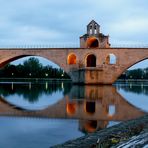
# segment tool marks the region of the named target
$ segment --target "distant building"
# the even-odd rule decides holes
[[[98,24],[93,20],[87,25],[87,34],[84,34],[84,35],[80,37],[80,48],[108,48],[110,47],[109,40],[109,36],[105,36],[104,34],[100,33],[100,25]]]

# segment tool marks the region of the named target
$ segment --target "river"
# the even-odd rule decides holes
[[[130,82],[122,83],[117,83],[112,86],[108,85],[88,85],[84,86],[80,85],[73,85],[69,82],[60,81],[55,83],[47,82],[34,83],[34,82],[11,82],[0,83],[0,142],[1,148],[17,148],[21,146],[21,148],[48,148],[53,145],[62,143],[68,140],[74,139],[82,136],[86,134],[91,133],[116,124],[123,121],[133,119],[142,116],[148,112],[148,83],[138,83],[128,83]]]

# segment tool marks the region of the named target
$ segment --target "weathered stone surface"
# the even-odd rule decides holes
[[[114,126],[100,131],[92,134],[89,134],[83,137],[79,138],[75,139],[77,140],[72,140],[60,145],[53,146],[53,148],[65,148],[69,147],[92,148],[96,148],[113,147],[120,147],[121,144],[121,148],[124,143],[126,145],[135,141],[136,141],[135,146],[137,145],[137,147],[140,146],[146,146],[148,143],[147,137],[148,133],[148,115],[147,115],[137,119],[124,122]],[[142,142],[141,140],[144,138],[144,139]],[[133,137],[136,136],[135,138]],[[120,143],[119,145],[117,144]]]
[[[25,49],[20,48],[16,49],[0,49],[0,67],[2,67],[6,64],[17,59],[28,56],[40,56],[52,61],[57,64],[67,72],[70,76],[73,81],[73,82],[77,83],[94,84],[111,84],[116,81],[117,78],[128,68],[134,64],[147,58],[148,58],[148,49],[146,48],[98,48],[92,49],[88,48],[84,49],[80,48],[70,48],[72,49],[64,48],[59,48],[53,49],[47,48],[33,49]],[[94,67],[87,67],[87,57],[90,55],[94,55],[96,58],[96,66]],[[116,57],[116,63],[114,64],[110,64],[107,62],[107,58],[109,54],[114,54]],[[72,65],[68,64],[68,58],[70,54],[74,54],[76,57],[76,64],[72,64]]]

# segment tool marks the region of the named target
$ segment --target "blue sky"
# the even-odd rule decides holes
[[[79,46],[79,36],[83,35],[86,31],[86,25],[93,19],[97,21],[101,26],[101,32],[107,35],[110,34],[110,42],[112,46],[128,46],[132,47],[137,46],[143,47],[144,46],[148,46],[148,28],[147,30],[148,22],[148,1],[146,0],[81,0],[77,0],[73,1],[67,0],[54,1],[50,0],[0,0],[0,46],[3,47],[19,45],[19,46],[30,45],[48,45],[60,47],[71,46]]]

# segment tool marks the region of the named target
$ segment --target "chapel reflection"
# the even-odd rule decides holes
[[[72,115],[74,116],[79,115],[87,116],[95,117],[100,113],[102,116],[106,116],[107,115],[109,117],[113,116],[115,113],[117,101],[118,98],[122,98],[116,91],[116,89],[112,86],[73,86],[70,93],[66,96],[68,97],[67,102],[67,113],[69,116]],[[112,111],[113,110],[115,111]]]
[[[64,98],[59,100],[53,104],[42,110],[30,111],[32,110],[24,110],[20,108],[15,107],[15,104],[11,105],[11,103],[4,101],[5,97],[0,98],[0,115],[11,116],[40,117],[61,119],[75,119],[79,120],[79,129],[85,133],[93,132],[101,129],[107,127],[109,121],[121,121],[136,118],[145,114],[145,112],[137,108],[128,102],[119,94],[114,86],[107,85],[99,86],[90,85],[80,86],[75,85],[70,89],[71,84],[61,84],[56,85],[48,85],[48,91],[47,88],[47,84],[36,87],[36,85],[31,85],[31,89],[34,90],[29,92],[36,92],[35,88],[37,88],[38,94],[42,92],[51,93],[54,91],[63,91],[63,94],[65,94]],[[13,91],[8,92],[11,86],[7,87],[0,87],[0,93],[7,97],[8,95],[17,93],[21,94],[28,95],[28,85],[24,87],[16,87],[13,83]],[[27,89],[23,89],[26,88],[27,87]]]
[[[104,121],[90,120],[79,120],[79,130],[82,131],[82,132],[88,134],[86,133],[91,133],[97,131],[98,131],[107,127],[108,123],[108,121]]]
[[[73,86],[70,92],[66,97],[66,110],[68,118],[75,118],[79,119],[79,129],[85,133],[93,132],[104,128],[108,125],[109,121],[120,121],[127,120],[141,116],[145,114],[144,112],[138,109],[129,103],[119,94],[114,86],[91,86],[88,85],[84,86]]]

